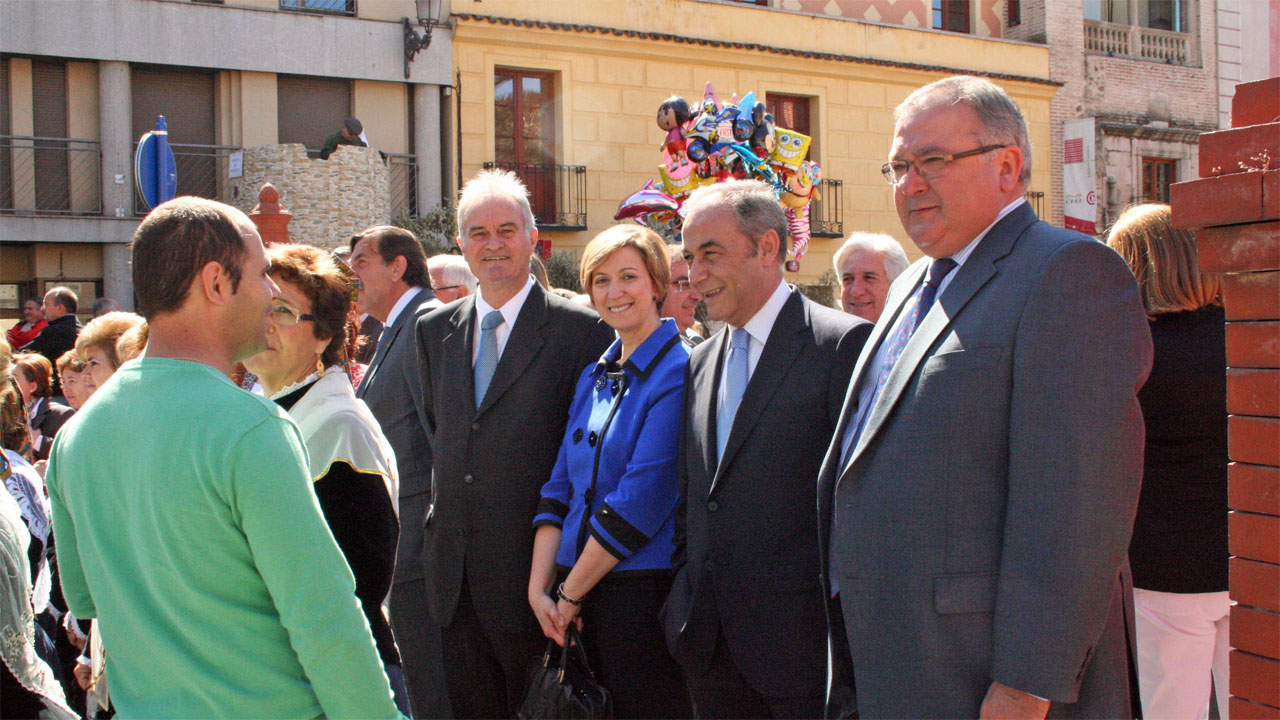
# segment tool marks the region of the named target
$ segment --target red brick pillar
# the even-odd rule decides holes
[[[1199,265],[1202,271],[1223,273],[1223,292],[1226,320],[1229,450],[1230,558],[1231,624],[1231,719],[1280,718],[1280,81],[1280,77],[1237,86],[1233,102],[1233,129],[1200,135],[1200,179],[1173,185],[1171,202],[1175,227],[1197,229]]]
[[[265,245],[269,246],[275,244],[292,242],[287,227],[293,215],[279,202],[279,191],[269,182],[263,185],[260,191],[258,203],[248,215],[257,227]]]

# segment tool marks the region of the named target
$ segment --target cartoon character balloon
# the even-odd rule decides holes
[[[669,241],[678,241],[681,220],[678,209],[690,192],[702,185],[736,179],[758,179],[771,185],[787,215],[794,255],[797,260],[806,252],[810,236],[809,203],[817,197],[822,168],[807,158],[812,138],[794,130],[777,127],[764,102],[757,102],[754,92],[749,92],[740,99],[735,95],[723,105],[712,83],[706,82],[701,100],[694,108],[681,96],[672,96],[659,105],[655,122],[666,134],[660,145],[664,160],[658,167],[659,183],[651,182],[622,202],[614,219],[632,218],[666,236]]]

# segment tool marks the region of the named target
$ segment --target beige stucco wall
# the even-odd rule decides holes
[[[765,52],[590,33],[510,26],[459,18],[453,47],[461,82],[461,161],[463,181],[495,158],[493,88],[495,66],[555,72],[557,107],[557,163],[587,166],[587,232],[546,232],[557,249],[579,250],[597,233],[610,226],[620,200],[656,177],[664,133],[653,121],[658,104],[674,93],[696,101],[709,79],[725,101],[734,94],[781,92],[811,96],[816,153],[825,178],[843,180],[843,230],[885,232],[899,238],[911,258],[920,256],[901,228],[889,188],[878,171],[889,151],[893,131],[892,108],[911,91],[948,73],[781,55]],[[815,38],[827,38],[826,50],[917,63],[961,66],[1048,78],[1047,51],[1042,47],[788,13],[697,2],[658,0],[640,5],[613,0],[574,4],[560,1],[488,0],[482,6],[456,2],[453,11],[590,23],[611,27],[635,27],[690,36],[722,37],[730,27],[735,40],[799,47],[822,47]],[[1027,117],[1034,152],[1032,190],[1049,190],[1049,101],[1057,87],[1031,82],[999,81],[1014,97]],[[814,238],[793,281],[812,282],[828,269],[840,239]]]
[[[353,82],[352,95],[353,113],[362,123],[371,146],[384,152],[395,153],[408,153],[410,145],[409,86],[403,83],[397,83],[357,80]]]

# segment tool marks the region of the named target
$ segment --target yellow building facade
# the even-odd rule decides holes
[[[619,203],[651,179],[657,182],[664,132],[654,123],[658,106],[672,94],[697,103],[708,80],[724,102],[752,91],[762,102],[774,95],[806,99],[813,158],[822,165],[824,179],[841,181],[842,207],[833,226],[844,236],[856,231],[885,232],[899,239],[910,257],[920,256],[905,235],[893,207],[892,192],[878,170],[887,158],[893,134],[893,108],[915,88],[954,73],[987,75],[1014,96],[1028,120],[1033,149],[1032,192],[1049,188],[1049,102],[1059,86],[1049,80],[1048,53],[1044,46],[733,3],[698,0],[652,0],[642,3],[619,0],[456,0],[451,4],[459,103],[454,117],[458,175],[463,181],[499,158],[499,113],[494,83],[533,76],[550,88],[551,103],[521,117],[522,125],[538,124],[555,163],[585,169],[581,191],[586,221],[569,229],[541,230],[554,249],[578,252],[593,236],[611,225]],[[840,237],[814,237],[792,282],[813,283],[829,268]],[[824,200],[828,217],[836,204],[830,196]]]

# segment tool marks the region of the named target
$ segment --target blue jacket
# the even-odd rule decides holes
[[[632,354],[622,366],[621,378],[606,369],[620,357],[621,341],[615,341],[598,362],[585,368],[577,385],[566,431],[551,478],[543,487],[534,526],[551,525],[561,527],[563,535],[556,562],[566,569],[575,565],[583,519],[589,512],[588,533],[620,561],[613,572],[668,570],[673,547],[674,513],[678,498],[677,465],[686,368],[689,354],[672,319],[666,319]]]

